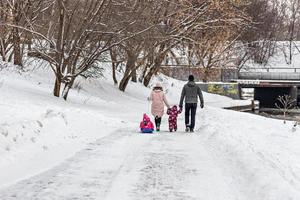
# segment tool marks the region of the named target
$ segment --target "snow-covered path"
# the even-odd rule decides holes
[[[194,134],[181,132],[175,133],[162,132],[158,134],[148,135],[138,134],[134,129],[120,130],[112,133],[90,144],[84,149],[54,168],[28,179],[22,181],[1,190],[0,199],[11,200],[19,199],[26,200],[64,200],[71,199],[86,200],[115,200],[120,199],[127,200],[199,200],[204,199],[219,200],[252,199],[277,200],[290,199],[294,196],[298,196],[297,187],[300,180],[276,163],[276,159],[267,161],[263,156],[267,153],[258,150],[249,144],[242,141],[236,136],[222,140],[228,127],[220,125],[209,126],[216,116],[199,113],[198,118],[199,129]],[[181,117],[179,123],[183,123]],[[285,170],[285,174],[280,173]],[[218,117],[222,119],[223,115]],[[284,182],[287,182],[288,188]]]
[[[297,174],[297,166],[288,166],[288,162],[280,161],[273,155],[268,157],[274,149],[259,149],[259,144],[253,145],[250,136],[246,141],[244,136],[232,134],[228,137],[227,132],[235,132],[232,127],[219,124],[212,124],[216,119],[221,120],[228,115],[217,116],[212,109],[208,115],[200,111],[198,117],[198,129],[194,134],[181,132],[175,133],[162,132],[158,134],[152,134],[145,135],[137,133],[135,129],[119,130],[108,135],[90,144],[84,149],[54,168],[28,179],[19,182],[0,191],[0,199],[11,200],[19,199],[26,200],[66,200],[71,199],[86,200],[115,200],[119,199],[126,200],[195,200],[208,199],[215,200],[244,200],[260,199],[267,200],[275,200],[294,199],[299,196],[299,186],[300,180]],[[181,115],[179,123],[183,123]],[[264,145],[269,145],[265,140]],[[130,123],[129,127],[135,125]]]
[[[203,198],[208,199],[234,199],[231,189],[226,177],[222,177],[222,166],[216,166],[214,161],[210,154],[203,146],[199,145],[199,137],[197,134],[175,133],[171,134],[166,132],[154,135],[146,135],[138,134],[132,130],[123,130],[111,134],[91,144],[86,148],[75,155],[58,166],[43,173],[13,185],[0,191],[0,199],[8,200],[13,199],[32,200],[53,199],[123,199],[170,199],[174,200],[185,199],[199,199]],[[195,149],[196,146],[200,147]]]

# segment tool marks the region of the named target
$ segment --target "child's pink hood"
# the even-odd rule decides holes
[[[149,122],[150,120],[149,116],[146,114],[144,114],[143,119],[143,121]]]

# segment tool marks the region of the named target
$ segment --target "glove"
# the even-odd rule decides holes
[[[202,102],[200,105],[201,109],[205,108],[204,107],[204,104]]]

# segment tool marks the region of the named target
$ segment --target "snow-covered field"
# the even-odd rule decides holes
[[[91,199],[104,200],[211,200],[300,200],[300,130],[293,129],[291,122],[285,124],[281,121],[249,114],[220,109],[220,107],[245,103],[209,93],[204,95],[206,104],[204,110],[198,109],[196,133],[183,133],[184,125],[182,114],[179,118],[179,133],[168,133],[167,116],[164,116],[162,132],[151,135],[138,134],[138,125],[143,113],[149,113],[150,105],[147,100],[150,90],[138,84],[131,83],[124,94],[113,85],[110,76],[101,80],[85,81],[81,80],[78,89],[72,90],[68,102],[52,97],[53,78],[44,70],[39,69],[34,72],[18,73],[13,70],[0,70],[0,200],[39,200]],[[173,105],[178,103],[183,82],[164,77],[157,77],[153,82],[160,80],[166,89],[168,99]]]

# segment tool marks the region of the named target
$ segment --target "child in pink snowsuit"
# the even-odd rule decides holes
[[[150,119],[147,115],[148,114],[144,114],[143,119],[143,121],[141,121],[140,126],[141,132],[144,133],[153,133],[154,129],[154,126]]]
[[[167,112],[168,116],[169,114],[169,120],[168,118],[169,124],[169,128],[170,132],[175,131],[177,131],[177,119],[178,115],[183,111],[180,109],[178,111],[178,108],[175,104],[173,107],[168,109]]]

